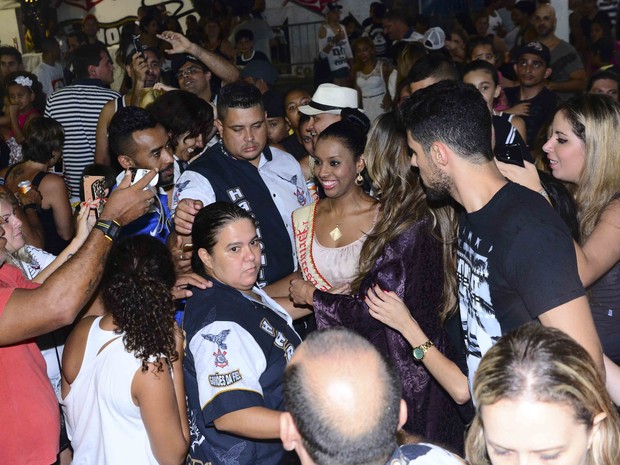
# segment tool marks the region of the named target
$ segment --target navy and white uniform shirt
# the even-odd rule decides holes
[[[267,441],[258,441],[220,432],[214,426],[214,420],[230,412],[257,406],[283,411],[283,375],[286,365],[301,341],[292,326],[292,319],[279,305],[258,288],[254,287],[253,292],[261,298],[261,303],[228,286],[213,280],[213,287],[205,290],[196,289],[193,296],[188,299],[183,324],[187,344],[185,349],[184,368],[191,437],[189,456],[193,464],[209,463],[217,465],[256,464],[274,465],[287,462],[287,454],[279,440]]]

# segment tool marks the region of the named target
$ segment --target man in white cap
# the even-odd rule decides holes
[[[344,108],[351,108],[358,109],[358,95],[356,90],[351,88],[339,86],[331,83],[320,84],[308,104],[299,107],[299,111],[304,114],[310,116],[310,122],[307,126],[307,130],[312,136],[314,146],[320,133],[332,124],[341,120],[341,113]]]
[[[439,27],[435,27],[428,29],[425,33],[422,41],[426,49],[434,52],[442,50],[445,46],[445,42],[446,36],[444,31]]]

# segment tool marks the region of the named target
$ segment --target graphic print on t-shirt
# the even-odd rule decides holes
[[[457,277],[459,292],[459,304],[461,319],[467,352],[467,359],[470,387],[472,387],[473,378],[482,356],[501,336],[501,328],[494,311],[490,291],[488,258],[493,249],[493,244],[483,240],[461,227],[459,233],[459,245],[457,253]]]

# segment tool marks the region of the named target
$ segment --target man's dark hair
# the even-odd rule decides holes
[[[213,110],[210,104],[196,95],[190,92],[182,90],[176,90],[167,92],[155,100],[147,109],[164,128],[169,132],[171,139],[170,143],[173,149],[176,148],[178,137],[188,132],[186,138],[194,138],[200,135],[206,137],[213,127]]]
[[[459,75],[456,67],[451,59],[440,53],[429,53],[418,60],[411,68],[407,76],[413,82],[418,82],[429,78],[433,78],[437,81],[444,80],[459,80]]]
[[[44,53],[48,53],[52,51],[55,47],[59,46],[58,41],[53,37],[49,37],[42,39],[40,46],[41,48],[41,52]]]
[[[497,69],[490,63],[485,60],[473,60],[465,65],[462,72],[464,78],[468,73],[481,70],[487,72],[491,76],[493,81],[496,86],[499,84],[499,75]]]
[[[108,131],[108,141],[111,154],[115,157],[122,155],[126,155],[131,156],[134,146],[133,134],[138,131],[154,128],[159,124],[151,113],[146,110],[139,107],[132,106],[128,106],[118,110],[111,119]]]
[[[490,38],[484,37],[474,36],[469,39],[466,44],[466,59],[471,61],[473,51],[477,47],[481,45],[489,45],[494,52],[494,48],[493,43]]]
[[[237,42],[243,39],[247,39],[250,41],[254,41],[254,35],[252,31],[248,29],[239,29],[235,34],[235,42]]]
[[[391,9],[384,15],[384,20],[394,22],[400,22],[410,27],[411,22],[411,18],[403,10],[395,9]]]
[[[399,112],[401,120],[407,131],[422,147],[425,153],[429,154],[432,143],[439,141],[447,145],[462,158],[467,159],[470,163],[480,164],[485,163],[493,159],[493,152],[491,147],[492,135],[492,121],[490,112],[481,94],[475,87],[458,81],[444,80],[416,92],[414,97],[405,100],[401,106]]]
[[[217,104],[217,114],[219,119],[222,120],[227,116],[228,110],[232,108],[241,109],[247,109],[259,106],[262,112],[264,109],[264,105],[262,95],[259,90],[255,85],[244,82],[235,82],[222,87],[218,95]]]
[[[11,56],[15,57],[19,65],[23,64],[22,54],[15,48],[11,46],[0,46],[0,57],[3,56]]]
[[[378,396],[373,399],[373,414],[365,417],[363,431],[359,433],[350,433],[360,428],[350,428],[349,422],[358,420],[354,418],[344,418],[334,422],[332,407],[316,383],[309,382],[307,370],[302,363],[291,363],[285,371],[284,388],[285,407],[292,417],[303,440],[303,444],[310,457],[318,465],[332,465],[349,463],[358,465],[385,463],[396,448],[396,433],[398,426],[400,408],[401,390],[398,374],[392,363],[384,358],[371,343],[351,330],[344,327],[312,332],[303,343],[304,357],[324,359],[332,358],[336,354],[343,359],[357,357],[363,354],[373,354],[380,372],[371,374]],[[364,405],[359,405],[360,415],[368,412]],[[333,409],[338,411],[337,404]]]
[[[109,56],[109,54],[105,45],[98,43],[93,44],[87,44],[81,45],[75,50],[73,59],[75,76],[79,79],[85,79],[89,77],[88,70],[88,66],[98,66],[101,60],[101,53],[103,52]]]

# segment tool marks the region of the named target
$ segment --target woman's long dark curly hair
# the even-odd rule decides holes
[[[172,258],[166,246],[156,239],[145,235],[136,235],[122,240],[114,245],[107,261],[101,284],[101,294],[105,310],[112,315],[118,333],[124,332],[123,340],[126,350],[134,353],[136,357],[142,361],[142,371],[147,371],[149,363],[155,358],[165,356],[169,365],[179,357],[175,349],[174,309],[171,291],[176,279]],[[162,362],[155,362],[156,370],[163,371]]]

